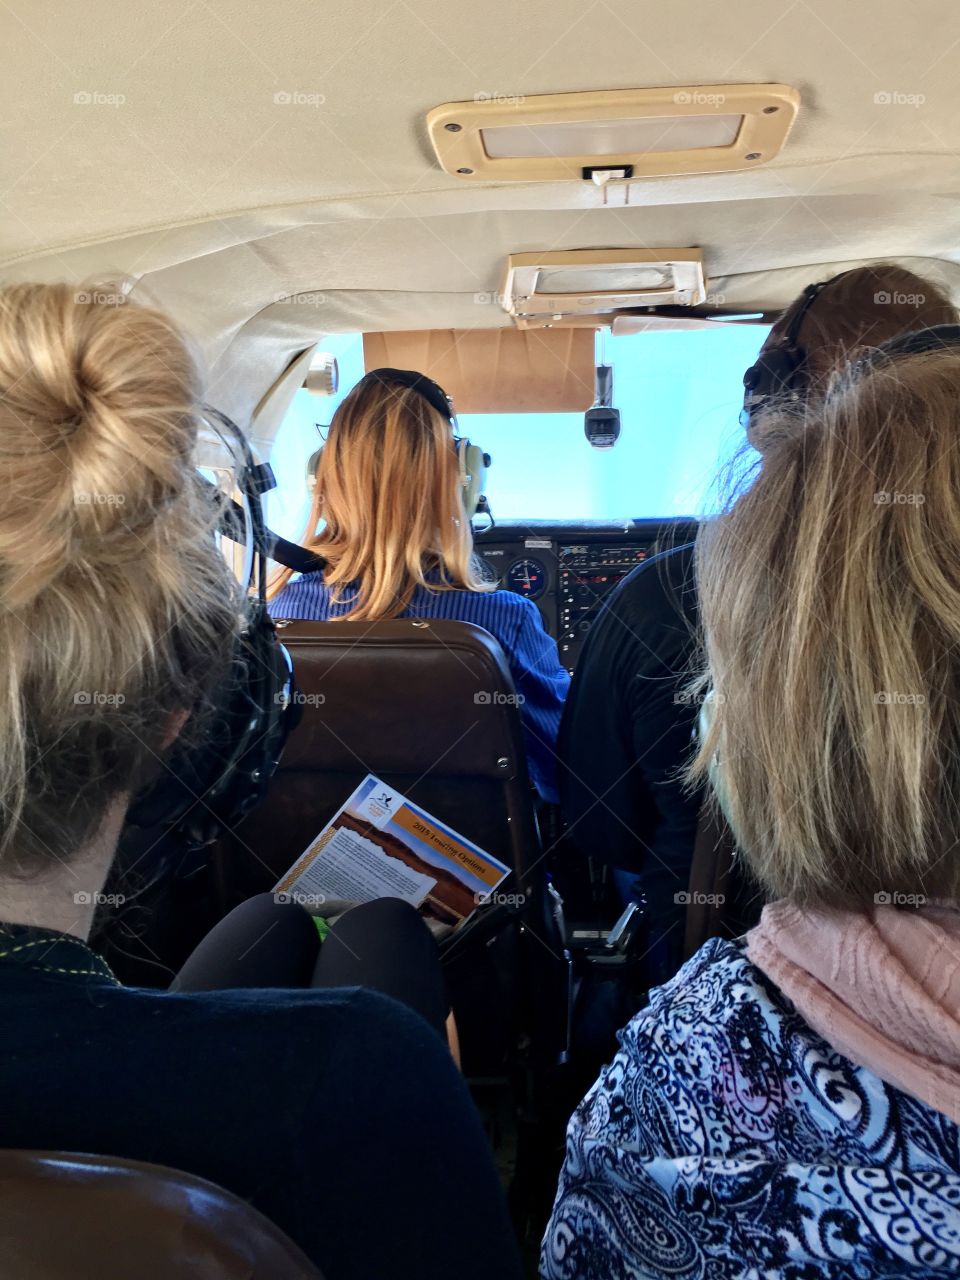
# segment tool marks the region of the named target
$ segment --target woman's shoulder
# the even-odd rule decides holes
[[[648,1005],[627,1024],[621,1038],[625,1046],[636,1046],[643,1040],[661,1041],[680,1047],[707,1026],[721,1030],[736,1021],[748,1004],[771,1026],[790,1014],[790,1007],[766,978],[747,958],[744,946],[739,942],[715,938],[710,940],[684,964],[667,983],[650,991]]]
[[[599,1139],[625,1149],[635,1147],[647,1154],[685,1155],[696,1149],[707,1155],[726,1131],[724,1079],[740,1075],[744,1047],[749,1045],[751,1079],[763,1093],[770,1086],[770,1048],[781,1039],[779,1023],[784,1013],[762,974],[750,964],[740,943],[712,938],[667,983],[650,991],[648,1002],[619,1033],[619,1050],[575,1115],[572,1125],[580,1140]],[[656,1082],[655,1089],[641,1082]]]
[[[880,1080],[873,1072],[850,1061],[810,1027],[786,996],[748,959],[743,943],[713,938],[692,957],[669,982],[651,992],[649,1005],[623,1029],[613,1076],[631,1115],[630,1124],[650,1133],[659,1130],[670,1155],[691,1154],[691,1144],[704,1155],[727,1157],[736,1152],[775,1153],[777,1158],[812,1164],[832,1154],[841,1160],[874,1160],[893,1124],[908,1144],[923,1144],[934,1123],[930,1109]],[[634,1091],[628,1081],[658,1080],[671,1101],[670,1119],[664,1130],[659,1105],[649,1112],[647,1090]]]
[[[648,1070],[654,1061],[668,1064],[672,1075],[689,1082],[733,1067],[760,1094],[777,1075],[792,1069],[796,1056],[815,1050],[822,1056],[836,1056],[799,1015],[793,1005],[748,958],[743,942],[716,938],[707,942],[666,984],[651,991],[648,1005],[630,1021],[621,1033],[621,1051],[636,1065]]]
[[[398,1066],[413,1054],[436,1084],[436,1071],[447,1075],[442,1044],[430,1027],[407,1007],[379,992],[362,989],[234,989],[204,992],[157,992],[128,988],[119,993],[131,1007],[131,1021],[149,1024],[151,1036],[160,1028],[174,1029],[178,1045],[191,1044],[208,1059],[236,1053],[239,1041],[243,1043],[251,1077],[260,1079],[276,1070],[275,1048],[293,1035],[301,1049],[296,1072],[300,1084],[306,1091],[329,1083],[330,1074],[346,1069],[358,1086],[361,1075],[383,1090],[385,1071],[392,1079]]]
[[[268,608],[272,617],[290,619],[308,619],[323,618],[329,606],[330,593],[323,580],[322,573],[314,573],[298,577],[289,583],[270,600]]]
[[[462,586],[439,586],[429,578],[425,584],[417,589],[419,593],[427,592],[432,596],[447,596],[463,600],[493,602],[500,607],[524,607],[532,602],[511,590],[482,583],[476,587]]]
[[[506,589],[480,590],[466,588],[438,589],[429,585],[418,588],[411,603],[410,612],[463,620],[485,626],[498,623],[516,625],[519,621],[531,617],[539,619],[539,612],[533,602]]]
[[[632,625],[642,627],[645,634],[654,628],[675,630],[680,622],[685,629],[697,624],[698,604],[695,579],[695,547],[691,542],[666,549],[637,565],[618,585],[606,600],[605,613]]]
[[[474,593],[482,596],[492,602],[494,607],[501,611],[506,615],[514,617],[526,617],[539,618],[540,614],[536,604],[530,599],[507,589],[498,588],[492,591]]]
[[[712,939],[663,987],[621,1034],[621,1048],[571,1119],[558,1197],[544,1240],[540,1274],[558,1280],[589,1273],[663,1277],[689,1271],[717,1276],[855,1274],[847,1265],[856,1256],[856,1274],[866,1280],[897,1274],[938,1275],[960,1260],[958,1144],[957,1127],[845,1059],[814,1033],[748,958],[740,943]],[[948,1266],[926,1269],[936,1253]],[[774,1265],[790,1257],[795,1269]]]

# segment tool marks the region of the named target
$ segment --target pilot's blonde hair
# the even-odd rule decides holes
[[[172,712],[193,709],[221,667],[240,613],[236,590],[211,534],[211,512],[198,484],[192,456],[198,429],[198,376],[195,361],[172,322],[157,312],[132,305],[120,293],[55,284],[23,284],[0,289],[0,870],[7,875],[70,857],[97,828],[112,798],[136,785],[158,757]]]
[[[779,421],[752,487],[701,533],[696,564],[710,682],[716,691],[710,727],[692,767],[693,777],[704,777],[715,759],[728,815],[747,861],[769,892],[802,901],[844,904],[960,897],[960,349],[954,348],[854,367],[835,380],[825,398]]]
[[[416,588],[489,590],[493,584],[483,580],[475,567],[471,526],[465,511],[451,424],[416,390],[399,384],[366,377],[347,395],[334,414],[319,461],[304,546],[327,559],[324,582],[333,589],[333,599],[349,605],[342,617],[354,619],[384,619],[399,616],[409,604]],[[271,581],[270,596],[274,596],[289,582],[291,570],[283,570]]]

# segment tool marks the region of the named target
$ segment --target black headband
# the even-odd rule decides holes
[[[943,324],[900,334],[888,340],[863,354],[856,362],[855,367],[867,369],[887,359],[926,353],[960,346],[960,324]]]
[[[402,386],[414,390],[430,403],[452,426],[454,422],[454,413],[451,399],[435,381],[418,372],[385,367],[372,370],[360,381],[376,381],[386,386]]]
[[[802,324],[814,302],[824,288],[834,280],[840,278],[835,276],[831,279],[807,285],[801,296],[801,302],[790,322],[782,340],[787,344],[793,346],[798,344],[799,334]]]

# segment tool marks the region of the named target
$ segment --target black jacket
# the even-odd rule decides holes
[[[559,738],[561,805],[571,836],[581,851],[637,875],[647,897],[651,914],[683,915],[674,897],[687,889],[701,795],[691,795],[678,775],[689,757],[698,708],[684,694],[696,648],[698,617],[692,543],[656,555],[633,570],[609,596],[592,627],[577,666],[564,711]]]
[[[186,994],[122,987],[102,960],[76,938],[22,926],[0,924],[0,1147],[87,1152],[149,1161],[199,1175],[249,1200],[300,1245],[330,1280],[366,1280],[392,1276],[434,1280],[521,1276],[517,1252],[490,1150],[468,1093],[441,1039],[419,1016],[385,996],[353,988],[324,990],[245,989]]]

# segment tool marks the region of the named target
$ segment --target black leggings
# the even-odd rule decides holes
[[[387,995],[415,1010],[443,1037],[450,1006],[436,941],[414,907],[397,899],[380,899],[350,909],[334,923],[322,944],[315,924],[306,910],[294,902],[277,902],[273,894],[261,894],[244,902],[221,920],[192,953],[171,985],[171,991],[202,991],[244,987],[367,987]]]

